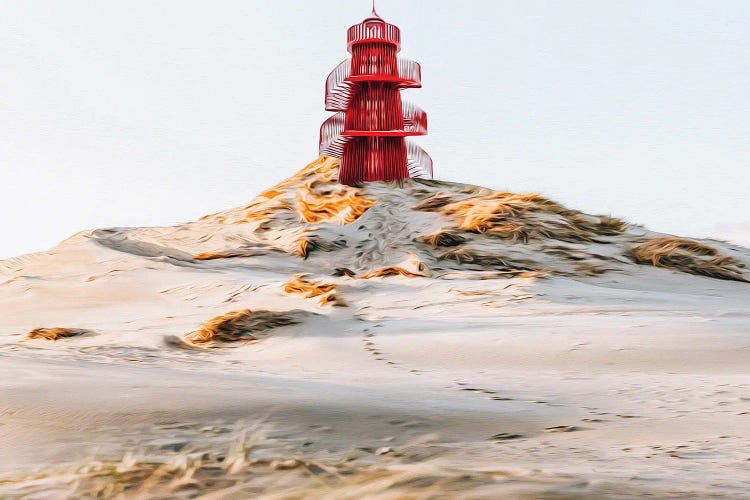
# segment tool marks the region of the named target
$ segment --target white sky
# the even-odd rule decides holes
[[[319,125],[328,116],[322,105],[325,76],[345,55],[345,30],[369,14],[369,0],[81,1],[0,0],[0,257],[47,249],[81,229],[111,226],[169,225],[248,202],[253,196],[316,158]],[[422,62],[424,89],[408,91],[406,96],[428,112],[431,135],[418,140],[434,159],[437,178],[518,191],[539,191],[570,206],[594,213],[611,213],[660,231],[750,240],[750,1],[638,0],[496,1],[378,0],[379,14],[402,28],[403,56]]]

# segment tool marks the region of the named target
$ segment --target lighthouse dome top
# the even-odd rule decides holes
[[[400,29],[396,26],[386,22],[375,13],[372,16],[367,18],[360,23],[349,28],[347,33],[348,49],[350,53],[353,46],[362,43],[385,43],[395,45],[397,51],[400,50]]]

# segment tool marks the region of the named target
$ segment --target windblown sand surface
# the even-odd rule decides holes
[[[337,160],[323,157],[245,206],[176,227],[104,229],[79,233],[50,251],[0,262],[0,497],[67,498],[124,496],[234,498],[441,498],[750,497],[750,250],[717,241],[696,241],[657,234],[611,217],[586,215],[534,194],[521,195],[444,182],[412,180],[397,184],[374,183],[358,188],[336,185]]]

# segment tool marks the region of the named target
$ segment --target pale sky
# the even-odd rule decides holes
[[[323,85],[328,72],[346,56],[345,31],[368,15],[370,0],[80,1],[0,0],[0,258],[48,249],[79,230],[115,226],[171,225],[249,202],[253,196],[317,158],[318,127],[329,114],[323,110]],[[378,0],[379,14],[402,29],[403,56],[422,63],[424,89],[405,91],[405,97],[429,112],[430,135],[417,140],[434,158],[436,178],[516,191],[537,191],[586,212],[613,214],[656,230],[684,235],[733,238],[750,246],[750,1],[638,0],[497,1]]]

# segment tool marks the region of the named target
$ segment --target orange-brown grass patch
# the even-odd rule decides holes
[[[259,498],[289,499],[294,498],[348,499],[359,498],[388,498],[411,499],[475,497],[480,498],[503,498],[508,496],[508,483],[514,491],[524,487],[533,493],[541,482],[553,484],[549,477],[532,477],[525,482],[526,477],[510,470],[498,469],[478,471],[472,468],[444,467],[434,460],[426,461],[424,456],[440,458],[444,453],[418,440],[398,448],[362,449],[346,455],[329,453],[323,458],[301,452],[291,453],[283,449],[279,441],[265,436],[265,431],[249,428],[226,445],[216,443],[205,436],[192,441],[180,451],[165,450],[162,440],[141,440],[138,451],[47,468],[42,471],[15,472],[0,478],[0,486],[14,498],[61,498],[61,492],[67,492],[64,498]],[[369,452],[374,456],[388,455],[390,459],[384,463],[368,457]],[[213,427],[200,430],[203,434],[215,432]],[[596,497],[606,497],[606,489],[601,495],[591,494]],[[561,488],[570,482],[559,482]]]
[[[263,197],[269,199],[273,199],[283,194],[283,191],[277,189],[271,188],[261,193],[260,197]]]
[[[277,198],[275,198],[270,200],[264,199],[246,206],[245,221],[264,221],[272,217],[274,213],[283,210],[293,211],[293,207],[288,203]]]
[[[344,306],[345,304],[342,299],[338,296],[337,287],[335,284],[324,283],[320,281],[310,281],[307,279],[308,275],[302,274],[297,274],[284,284],[284,292],[292,294],[301,294],[308,298],[320,297],[319,302],[323,306],[327,305]]]
[[[258,334],[278,327],[296,324],[301,321],[300,312],[295,311],[279,312],[262,310],[256,311],[246,310],[234,311],[213,318],[202,325],[200,329],[187,335],[184,340],[189,344],[198,346],[213,343],[250,342],[259,340]]]
[[[360,279],[369,279],[381,277],[401,276],[409,278],[415,278],[426,277],[429,275],[422,273],[416,273],[399,266],[388,266],[373,270],[361,276]]]
[[[626,223],[622,220],[612,216],[607,215],[603,216],[599,216],[598,234],[608,236],[614,236],[622,233],[626,228]]]
[[[494,254],[490,254],[467,248],[461,248],[448,251],[442,254],[438,259],[443,260],[454,261],[460,265],[470,264],[488,270],[497,270],[507,272],[519,273],[529,271],[538,271],[533,266],[523,262],[517,262],[502,256]]]
[[[437,211],[454,201],[454,196],[446,193],[435,193],[425,198],[413,208],[416,210],[425,211]]]
[[[430,272],[426,264],[420,260],[416,254],[408,251],[408,258],[398,265],[388,266],[372,270],[359,277],[361,279],[368,279],[382,277],[401,276],[410,278],[429,277]]]
[[[193,256],[193,259],[198,260],[206,261],[207,260],[212,260],[229,258],[231,254],[227,253],[205,252],[203,253],[197,254]]]
[[[476,233],[481,233],[515,241],[527,242],[532,239],[557,239],[565,241],[592,241],[598,236],[607,236],[619,234],[625,227],[624,222],[609,216],[597,217],[585,215],[577,211],[568,209],[557,203],[535,193],[521,194],[497,191],[492,193],[459,198],[452,194],[438,193],[424,199],[414,208],[418,210],[436,212],[454,220],[459,230]]]
[[[629,251],[629,255],[635,262],[715,278],[748,282],[743,275],[744,264],[734,258],[722,255],[717,249],[709,245],[689,239],[668,236],[651,239],[635,247]]]
[[[333,222],[343,225],[349,224],[359,219],[376,201],[362,196],[359,189],[344,185],[324,182],[316,180],[304,184],[297,192],[296,199],[297,209],[306,223]]]
[[[306,182],[316,180],[329,183],[333,183],[337,180],[340,163],[340,159],[326,156],[321,156],[306,166],[295,174],[273,187],[266,191],[266,193],[272,193],[277,192],[282,194],[294,186],[298,186]]]
[[[332,183],[336,181],[341,160],[331,157],[321,156],[298,172],[275,186],[265,191],[242,209],[239,216],[235,210],[203,216],[201,220],[213,220],[223,223],[241,223],[251,221],[266,221],[277,212],[287,210],[296,212],[290,192],[293,188],[301,185],[306,182],[318,181],[325,183]]]
[[[318,250],[325,252],[329,252],[341,247],[345,243],[337,242],[331,242],[315,236],[309,236],[308,234],[304,234],[295,241],[296,245],[291,253],[295,254],[306,259],[307,259],[312,252]]]
[[[267,254],[269,250],[265,250],[256,248],[247,248],[243,249],[239,249],[222,252],[206,252],[197,254],[192,257],[194,260],[203,261],[223,259],[258,256]],[[272,247],[270,251],[274,250]]]
[[[340,267],[335,269],[333,275],[339,277],[344,277],[352,278],[356,277],[356,273],[350,269],[344,267]]]
[[[419,237],[415,240],[428,245],[435,249],[442,247],[450,247],[457,246],[465,242],[467,239],[457,232],[455,231],[440,231],[440,232],[430,235]]]
[[[84,335],[91,332],[88,330],[82,329],[61,328],[58,327],[54,328],[38,328],[34,329],[27,334],[27,339],[41,339],[55,341],[63,338],[67,338]]]

